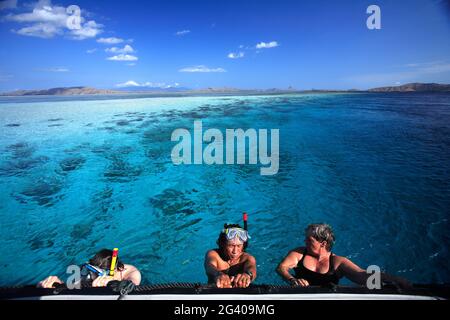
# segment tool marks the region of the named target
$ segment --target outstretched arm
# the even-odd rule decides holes
[[[234,287],[243,288],[247,288],[251,283],[253,281],[256,279],[256,259],[252,256],[248,254],[247,253],[247,257],[244,263],[243,269],[243,273],[241,274],[237,274],[232,281],[234,285]]]
[[[218,269],[218,254],[213,250],[211,250],[206,253],[205,258],[204,265],[206,274],[214,279],[215,279],[216,286],[219,288],[231,288],[231,281],[230,277]]]
[[[218,270],[218,266],[217,255],[215,251],[211,250],[206,253],[205,258],[204,265],[206,274],[211,277],[215,278],[221,274],[221,273],[223,273]]]
[[[352,281],[353,282],[362,285],[366,285],[367,280],[370,275],[363,269],[348,259],[346,258],[342,258],[342,260],[336,270],[338,273],[340,277],[345,277]]]
[[[361,285],[367,285],[367,281],[371,274],[366,272],[366,271],[355,264],[347,258],[343,258],[337,270],[341,276],[344,276],[351,280],[351,281]],[[392,282],[396,284],[403,288],[409,288],[413,286],[405,279],[385,273],[380,273],[381,282]]]

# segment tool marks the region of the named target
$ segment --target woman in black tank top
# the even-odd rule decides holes
[[[332,230],[330,226],[326,224],[310,224],[305,231],[305,247],[295,249],[291,251],[278,266],[277,271],[282,278],[293,286],[328,286],[337,285],[341,277],[345,277],[354,282],[361,285],[367,285],[371,273],[368,273],[347,258],[334,255],[331,251],[335,238]],[[394,283],[403,288],[409,288],[413,286],[405,279],[384,273],[379,274],[380,283],[384,281]],[[294,276],[289,272],[294,270]]]
[[[313,271],[305,267],[303,263],[304,259],[307,254],[306,247],[303,252],[303,256],[295,268],[293,269],[295,273],[295,278],[299,279],[303,279],[307,281],[309,285],[316,286],[326,286],[332,284],[338,285],[339,281],[339,278],[334,269],[334,256],[331,252],[329,259],[329,267],[327,273],[321,273]]]
[[[325,224],[314,224],[309,226],[305,231],[306,235],[305,240],[305,247],[292,250],[284,260],[279,265],[277,271],[282,277],[292,285],[309,286],[327,286],[339,283],[339,277],[335,267],[335,256],[331,251],[335,239],[331,227]],[[294,278],[288,271],[293,270],[295,274]]]

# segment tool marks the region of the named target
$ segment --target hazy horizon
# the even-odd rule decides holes
[[[0,51],[0,92],[19,90],[38,90],[59,87],[85,86],[103,89],[147,89],[186,87],[194,90],[211,87],[220,88],[224,87],[259,90],[273,88],[285,89],[292,87],[298,90],[334,90],[365,89],[416,82],[427,83],[450,83],[450,8],[446,0],[415,0],[406,2],[377,1],[376,5],[380,8],[380,29],[368,29],[367,22],[371,15],[368,10],[373,3],[365,1],[342,1],[338,3],[325,1],[244,2],[174,1],[169,4],[164,1],[130,1],[125,4],[118,1],[93,1],[42,0],[30,3],[22,0],[0,0],[0,36],[4,45]],[[74,29],[70,24],[76,12],[72,4],[81,9],[78,27]]]

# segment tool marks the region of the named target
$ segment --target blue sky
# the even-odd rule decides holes
[[[0,91],[86,85],[99,88],[156,87],[176,87],[200,88],[211,87],[264,88],[331,89],[359,89],[412,82],[431,82],[450,83],[450,1],[437,0],[379,1],[350,0],[334,1],[247,1],[243,0],[211,1],[77,1],[24,1],[7,0],[0,3]],[[381,30],[369,30],[366,25],[368,5],[377,4],[381,10]],[[67,7],[77,5],[81,10],[80,28],[74,30],[67,27]]]

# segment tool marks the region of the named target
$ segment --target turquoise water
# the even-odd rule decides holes
[[[82,263],[102,247],[119,247],[121,259],[142,269],[144,284],[180,281],[206,282],[203,267],[204,252],[215,245],[216,238],[224,223],[240,222],[242,211],[249,212],[249,229],[252,237],[249,250],[258,259],[259,283],[282,283],[273,270],[290,248],[302,245],[304,228],[311,222],[326,221],[334,227],[337,238],[334,253],[347,256],[362,267],[375,263],[386,271],[420,283],[450,282],[449,250],[450,164],[450,94],[329,94],[321,95],[161,98],[76,100],[55,98],[3,98],[0,102],[0,217],[1,265],[0,286],[35,283],[50,274],[64,276],[66,265]],[[280,170],[276,176],[260,176],[259,165],[172,165],[170,154],[174,144],[169,139],[175,128],[193,129],[193,120],[202,120],[204,129],[249,128],[280,128]]]

